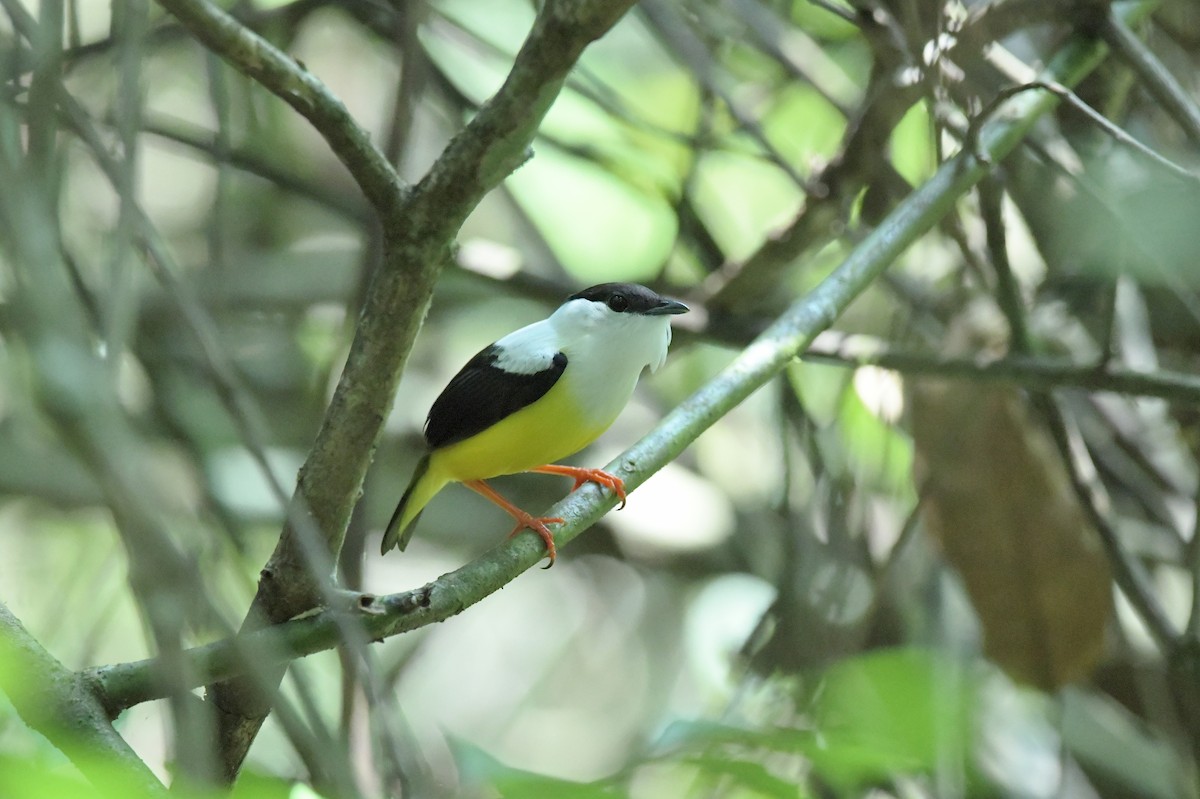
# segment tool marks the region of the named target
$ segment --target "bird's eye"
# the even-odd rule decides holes
[[[626,311],[629,306],[628,300],[623,294],[614,294],[608,299],[607,304],[611,310],[618,313]]]

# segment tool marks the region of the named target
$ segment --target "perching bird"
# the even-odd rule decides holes
[[[669,317],[689,310],[683,303],[663,297],[643,286],[629,283],[605,283],[570,296],[550,317],[510,333],[475,355],[452,379],[431,407],[425,426],[426,451],[383,534],[381,555],[396,547],[405,549],[424,506],[448,483],[460,482],[506,510],[518,523],[510,536],[528,527],[544,539],[552,565],[557,553],[549,524],[563,522],[559,517],[535,517],[511,504],[484,481],[493,477],[527,471],[572,476],[576,488],[591,481],[613,490],[625,503],[623,480],[602,470],[552,464],[588,446],[611,425],[631,397],[644,366],[656,370],[664,363],[671,337]]]

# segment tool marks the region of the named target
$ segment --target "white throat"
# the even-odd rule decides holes
[[[627,313],[616,313],[597,303],[585,300],[572,300],[559,308],[547,321],[554,328],[560,349],[568,358],[566,380],[589,421],[608,427],[630,399],[643,368],[649,366],[653,372],[664,364],[671,339],[670,317],[665,315],[651,316]]]

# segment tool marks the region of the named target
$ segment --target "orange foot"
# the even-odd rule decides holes
[[[525,529],[530,529],[539,535],[546,544],[549,563],[545,568],[552,566],[556,559],[556,547],[553,536],[547,525],[556,523],[561,524],[565,520],[557,517],[536,517],[510,503],[501,495],[482,480],[476,480],[463,483],[469,488],[480,494],[500,507],[517,521],[517,525],[507,537],[511,538]]]
[[[548,529],[547,524],[562,524],[564,519],[557,517],[535,517],[522,511],[520,515],[512,514],[518,522],[508,537],[512,538],[525,529],[529,529],[538,534],[546,545],[549,562],[544,568],[550,568],[556,560],[556,547],[552,532]]]
[[[532,472],[567,476],[573,478],[575,482],[572,492],[588,482],[592,482],[608,488],[616,494],[620,501],[619,510],[625,507],[627,498],[624,486],[624,482],[621,478],[600,469],[565,466],[553,464],[533,468]]]

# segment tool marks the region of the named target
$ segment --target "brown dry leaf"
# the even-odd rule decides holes
[[[916,452],[915,468],[925,526],[962,579],[983,628],[985,654],[1014,678],[1049,691],[1088,674],[1100,659],[1112,601],[1109,566],[1093,528],[1086,522],[1059,454],[1046,431],[1033,418],[1026,400],[1016,389],[929,380],[914,384],[911,400],[911,419]]]

